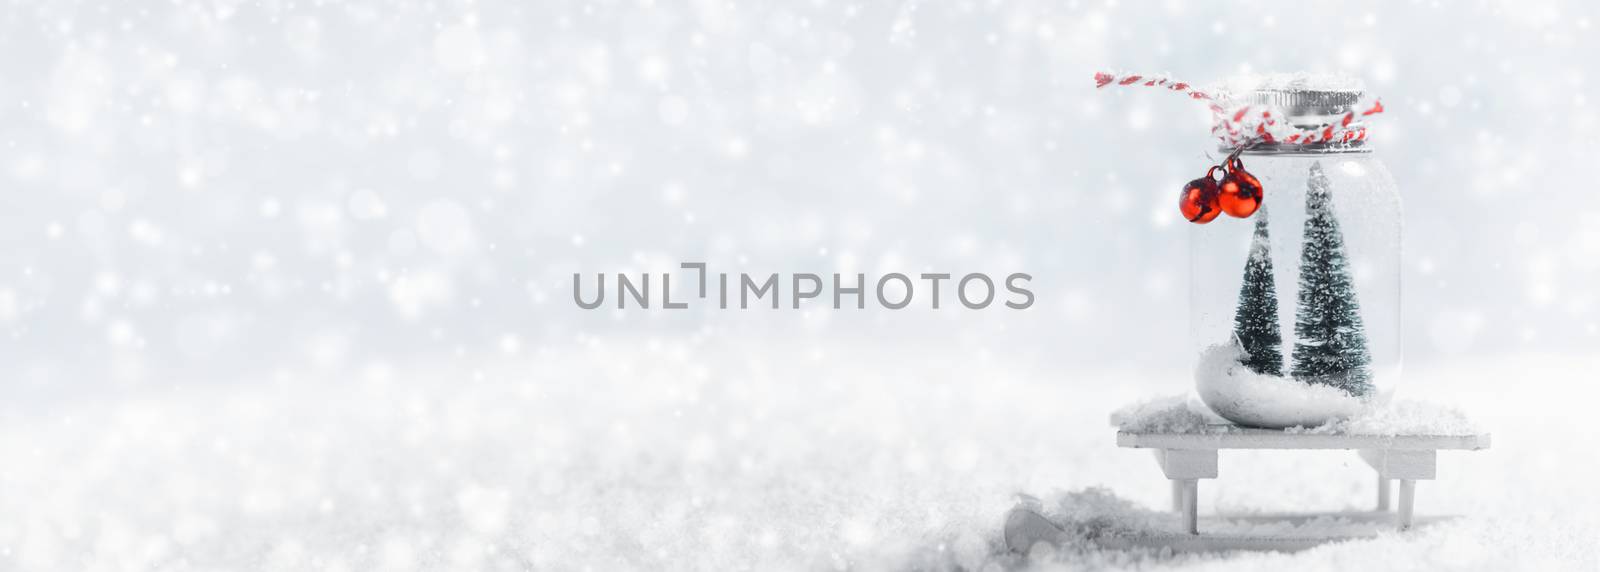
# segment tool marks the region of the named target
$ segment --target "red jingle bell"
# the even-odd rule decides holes
[[[1185,185],[1180,195],[1179,209],[1186,220],[1199,224],[1205,224],[1215,219],[1222,212],[1219,206],[1219,185],[1213,177],[1215,166],[1205,176],[1191,181]]]
[[[1242,161],[1235,157],[1228,161],[1226,173],[1219,187],[1218,203],[1222,211],[1234,217],[1242,218],[1251,216],[1258,210],[1264,197],[1264,191],[1259,179],[1244,169]]]

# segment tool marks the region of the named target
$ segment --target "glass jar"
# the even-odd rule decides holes
[[[1388,170],[1364,142],[1299,145],[1271,143],[1253,145],[1240,155],[1245,169],[1260,179],[1264,191],[1261,209],[1247,219],[1222,219],[1190,228],[1190,333],[1197,356],[1195,376],[1201,399],[1222,417],[1243,425],[1262,427],[1313,426],[1348,416],[1391,397],[1401,373],[1401,205],[1398,190]],[[1275,91],[1250,93],[1250,100],[1284,109],[1291,122],[1300,126],[1326,125],[1353,107],[1362,95],[1357,91]]]

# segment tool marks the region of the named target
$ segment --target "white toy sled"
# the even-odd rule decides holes
[[[1246,428],[1228,424],[1211,424],[1169,429],[1124,426],[1117,434],[1118,447],[1151,449],[1162,472],[1172,482],[1172,513],[1154,518],[1141,530],[1098,531],[1084,539],[1082,531],[1070,532],[1046,518],[1037,504],[1022,503],[1007,516],[1004,533],[1006,544],[1012,551],[1025,552],[1040,541],[1056,545],[1085,540],[1103,548],[1136,548],[1169,549],[1176,552],[1248,550],[1299,551],[1329,542],[1373,537],[1385,530],[1403,530],[1440,521],[1446,517],[1419,518],[1413,513],[1417,481],[1436,479],[1438,450],[1481,450],[1490,447],[1490,434],[1478,432],[1462,434],[1360,434],[1334,428],[1277,430]],[[1223,449],[1291,450],[1353,449],[1377,474],[1376,510],[1306,514],[1267,514],[1198,516],[1198,480],[1218,478],[1218,455]],[[1391,510],[1392,481],[1399,481],[1397,509]]]

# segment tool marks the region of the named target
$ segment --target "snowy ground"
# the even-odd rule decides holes
[[[1040,495],[1098,485],[1145,507],[1164,507],[1168,486],[1144,452],[1114,448],[1107,412],[1137,396],[1181,390],[1186,382],[1146,372],[1049,373],[1046,369],[903,346],[897,357],[857,353],[845,344],[777,355],[765,343],[623,344],[549,350],[475,369],[467,362],[369,369],[360,375],[311,373],[123,401],[65,405],[0,421],[0,570],[167,570],[660,569],[777,569],[1017,566],[1237,569],[1596,569],[1599,559],[1592,400],[1547,398],[1553,389],[1591,383],[1596,358],[1518,357],[1414,368],[1402,394],[1447,396],[1494,430],[1492,451],[1441,454],[1438,481],[1419,484],[1418,512],[1470,514],[1467,519],[1412,534],[1324,547],[1296,555],[1256,554],[1190,557],[1072,551],[1021,561],[996,552],[999,521],[1019,490]],[[1302,510],[1366,508],[1374,496],[1370,473],[1351,453],[1230,453],[1222,456],[1221,480],[1202,483],[1202,510]]]

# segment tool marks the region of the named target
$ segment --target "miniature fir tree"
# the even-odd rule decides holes
[[[1278,320],[1278,308],[1266,215],[1264,210],[1256,215],[1254,235],[1246,264],[1236,312],[1234,333],[1244,352],[1243,364],[1257,373],[1278,376],[1283,375],[1283,359],[1280,347],[1282,342]]]
[[[1296,339],[1292,355],[1292,375],[1303,382],[1325,384],[1343,389],[1358,397],[1367,396],[1372,389],[1369,365],[1371,361],[1352,276],[1348,268],[1343,237],[1332,205],[1331,184],[1320,163],[1311,165],[1308,186],[1295,331]]]

